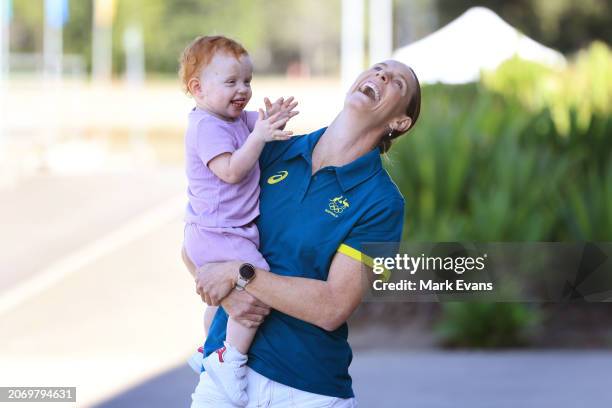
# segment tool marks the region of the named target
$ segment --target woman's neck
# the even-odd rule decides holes
[[[377,144],[380,133],[362,124],[357,118],[353,118],[343,110],[328,127],[317,143],[312,154],[312,172],[313,174],[320,169],[327,166],[343,166],[370,152]]]

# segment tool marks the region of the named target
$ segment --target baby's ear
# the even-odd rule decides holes
[[[194,77],[195,78],[192,78],[188,81],[187,86],[189,93],[193,96],[199,96],[199,95],[201,91],[201,86],[200,81],[199,79]]]

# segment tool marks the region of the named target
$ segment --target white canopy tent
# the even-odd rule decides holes
[[[421,82],[426,83],[440,82],[454,84],[477,81],[482,70],[494,70],[503,62],[517,55],[521,58],[551,66],[564,66],[565,60],[562,54],[541,44],[522,34],[492,11],[483,7],[473,7],[446,26],[422,39],[397,50],[393,53],[393,58],[410,65],[415,71]]]

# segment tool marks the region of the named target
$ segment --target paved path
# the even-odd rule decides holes
[[[422,408],[454,408],[458,407],[483,408],[543,408],[612,407],[612,352],[577,352],[565,351],[543,352],[498,352],[492,353],[448,352],[400,352],[362,351],[356,353],[351,370],[360,407],[385,408],[417,407]],[[97,408],[156,407],[189,407],[189,397],[197,378],[187,367],[177,367],[149,381],[139,385],[109,400],[99,404]]]
[[[27,179],[13,187],[0,189],[0,242],[2,246],[0,253],[0,293],[43,269],[64,256],[80,249],[128,223],[136,217],[172,198],[185,196],[185,184],[182,169],[176,167],[164,169],[137,170],[129,172],[109,172],[96,174],[63,176],[53,175],[38,175]]]

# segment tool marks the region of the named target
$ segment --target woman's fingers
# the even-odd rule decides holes
[[[252,306],[248,308],[245,313],[250,314],[262,316],[262,318],[270,313],[270,308],[257,305],[250,305]]]
[[[247,313],[256,314],[264,316],[268,315],[270,311],[270,307],[251,295],[246,293],[245,301],[249,307],[243,312]]]
[[[265,97],[264,99],[264,103],[265,107],[268,112],[272,109],[272,104],[268,97]]]
[[[264,321],[265,317],[261,315],[257,314],[246,314],[243,316],[243,320],[247,320],[252,322],[255,323],[260,323]]]
[[[237,319],[238,322],[243,326],[249,328],[254,328],[258,327],[261,323],[262,322],[255,322],[248,320],[241,319]]]
[[[264,303],[260,301],[256,298],[250,295],[252,300],[251,303],[254,307],[265,309],[269,312],[270,311],[270,307]]]

